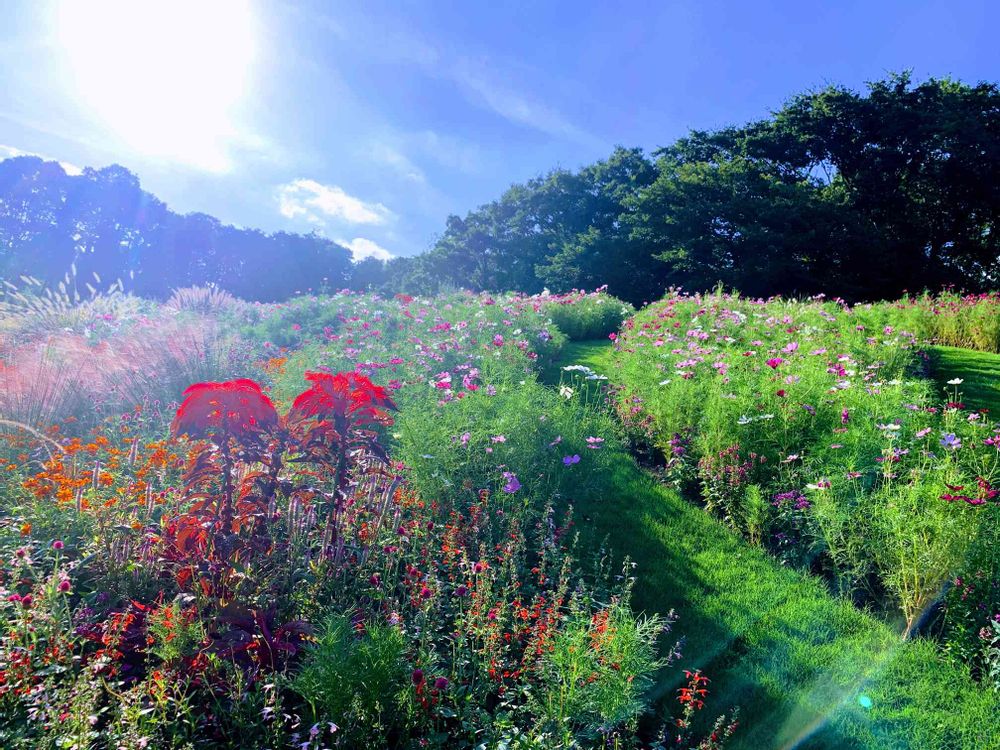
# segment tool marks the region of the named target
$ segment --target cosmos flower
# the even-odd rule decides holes
[[[502,489],[505,493],[512,494],[516,493],[522,486],[517,477],[513,472],[506,471],[502,473],[505,483]]]
[[[942,433],[942,437],[939,442],[944,447],[951,450],[957,450],[961,447],[962,443],[961,439],[953,433]]]

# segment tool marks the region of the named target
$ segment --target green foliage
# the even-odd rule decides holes
[[[406,645],[401,628],[382,624],[371,624],[358,634],[349,617],[335,614],[323,623],[303,665],[291,684],[292,689],[308,703],[312,715],[310,722],[334,722],[339,728],[338,739],[349,744],[377,743],[397,728],[405,727],[407,699],[404,690],[409,678],[404,658]]]
[[[603,292],[598,291],[594,293],[573,292],[544,299],[543,310],[562,333],[571,341],[579,341],[605,338],[617,331],[625,320],[636,311],[631,305]]]
[[[651,675],[664,664],[657,659],[655,643],[664,626],[658,617],[639,618],[624,604],[615,601],[608,609],[593,616],[589,608],[574,601],[571,605],[564,624],[544,649],[538,666],[539,686],[532,698],[539,714],[541,731],[559,739],[560,746],[568,746],[577,730],[586,736],[597,737],[605,728],[624,725],[633,721],[644,709],[646,691],[653,685]]]

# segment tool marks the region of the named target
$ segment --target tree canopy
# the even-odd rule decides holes
[[[265,232],[228,226],[205,214],[178,215],[152,195],[141,190],[137,176],[119,166],[85,170],[78,176],[68,175],[59,164],[34,157],[17,157],[0,162],[0,278],[14,279],[26,274],[54,284],[73,267],[78,278],[90,278],[94,272],[107,281],[121,279],[126,289],[149,297],[163,297],[179,286],[214,284],[246,299],[270,301],[326,286],[339,289],[347,284],[351,268],[350,251],[320,236]]]
[[[905,291],[954,284],[973,290],[997,286],[1000,276],[1000,91],[994,83],[970,85],[948,79],[931,79],[917,84],[904,72],[870,84],[863,93],[835,85],[796,96],[766,119],[713,131],[696,131],[647,157],[640,149],[616,148],[609,158],[574,172],[561,169],[507,190],[500,198],[461,217],[450,216],[444,234],[427,254],[405,263],[390,263],[382,282],[389,285],[447,284],[483,289],[562,290],[608,283],[611,292],[637,304],[658,297],[668,285],[704,290],[720,283],[752,295],[831,293],[853,299],[891,298]]]

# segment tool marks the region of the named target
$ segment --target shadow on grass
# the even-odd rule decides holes
[[[958,387],[967,406],[974,409],[987,408],[995,415],[1000,414],[1000,354],[988,353],[943,346],[936,346],[928,348],[932,374],[940,387],[952,389],[946,382],[954,378],[961,378],[965,381]]]

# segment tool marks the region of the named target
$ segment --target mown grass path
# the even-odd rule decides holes
[[[942,388],[953,388],[947,385],[947,381],[958,377],[965,380],[958,388],[967,407],[973,409],[988,408],[995,419],[1000,417],[1000,354],[989,353],[951,347],[937,346],[929,348],[932,375]]]
[[[739,704],[743,723],[733,747],[761,749],[768,748],[1000,748],[1000,697],[976,688],[961,669],[939,659],[935,644],[920,639],[905,643],[893,628],[831,595],[819,580],[785,567],[643,472],[633,461],[621,461],[613,478],[616,494],[577,508],[597,537],[608,537],[613,550],[638,562],[634,604],[643,611],[664,613],[674,609],[681,616],[670,636],[685,638],[683,667],[703,669],[712,680],[707,713],[718,713]],[[585,364],[615,381],[614,351],[607,341],[575,343],[566,348],[561,364]],[[657,689],[666,706],[673,708],[677,671],[669,671]],[[550,383],[559,380],[557,367],[544,374]]]

